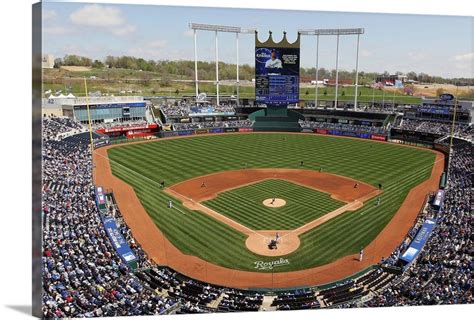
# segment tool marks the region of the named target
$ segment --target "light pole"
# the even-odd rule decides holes
[[[197,59],[197,43],[196,30],[211,31],[215,32],[215,45],[216,67],[216,86],[217,106],[220,102],[219,87],[219,69],[218,62],[219,64],[218,51],[218,32],[223,32],[236,33],[236,42],[237,72],[236,76],[237,94],[237,103],[239,103],[240,92],[239,83],[240,83],[239,76],[239,33],[251,34],[255,34],[256,29],[243,29],[240,27],[217,25],[206,24],[190,23],[189,26],[194,32],[194,42],[195,52],[194,56],[195,62],[195,71],[196,93],[196,100],[197,98],[199,89],[198,88],[199,80],[198,82]]]
[[[339,48],[339,34],[337,34],[336,52],[336,77],[335,82],[336,80],[335,87],[335,107],[337,110],[338,102],[338,66]]]
[[[306,35],[317,36],[316,69],[316,82],[318,79],[318,71],[319,67],[318,63],[319,55],[319,35],[332,36],[337,36],[336,59],[336,78],[335,103],[335,107],[337,107],[337,103],[338,97],[337,98],[338,86],[338,72],[339,38],[340,35],[357,35],[358,38],[357,43],[356,71],[356,89],[355,106],[357,103],[357,97],[358,75],[358,66],[359,46],[360,34],[363,34],[365,32],[363,28],[354,28],[350,29],[299,29],[298,32],[302,35]],[[318,87],[317,81],[316,83],[315,105],[318,101],[318,92],[317,94]]]
[[[218,61],[219,63],[218,54],[218,33],[219,32],[215,31],[215,48],[216,66],[216,98],[217,106],[221,105],[220,104],[219,97],[219,68]]]
[[[357,34],[357,42],[356,61],[356,66],[355,85],[355,89],[354,106],[354,110],[357,110],[358,90],[358,73],[359,55],[359,50],[360,38],[360,34]]]
[[[315,108],[319,107],[318,106],[318,90],[319,72],[319,40],[320,36],[318,33],[317,38],[316,57],[316,80],[315,99]]]
[[[240,95],[239,80],[239,34],[240,33],[236,32],[236,90],[237,106],[241,105],[240,104],[239,99]]]
[[[194,38],[194,53],[195,77],[195,91],[196,101],[197,99],[199,94],[198,83],[198,76],[197,57],[197,33],[196,29],[193,30]]]

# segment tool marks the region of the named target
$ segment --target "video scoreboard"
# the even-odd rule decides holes
[[[279,105],[278,104],[286,105],[299,102],[299,62],[300,48],[274,47],[256,47],[255,52],[255,65],[256,75],[255,79],[256,101],[260,103]]]

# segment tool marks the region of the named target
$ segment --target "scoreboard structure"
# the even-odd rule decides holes
[[[255,90],[256,102],[269,105],[285,105],[299,103],[299,78],[300,56],[300,35],[299,33],[296,41],[292,43],[288,42],[285,31],[283,39],[278,43],[274,43],[271,31],[269,37],[265,42],[260,42],[258,38],[258,34],[256,31],[255,36]]]
[[[291,44],[287,39],[285,31],[282,41],[275,43],[272,37],[272,32],[269,32],[269,36],[267,40],[263,42],[259,41],[257,32],[255,32],[255,92],[256,102],[267,107],[249,115],[249,119],[253,121],[253,131],[291,131],[298,132],[302,129],[297,121],[305,119],[303,115],[293,110],[288,110],[288,104],[299,104],[299,86],[300,78],[299,74],[300,62],[300,33],[298,33],[296,41]]]

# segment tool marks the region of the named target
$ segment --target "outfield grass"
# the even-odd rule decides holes
[[[332,199],[329,194],[321,192],[286,181],[271,179],[225,192],[219,194],[217,198],[204,202],[203,204],[254,230],[293,230],[334,210],[346,203]],[[262,204],[265,199],[269,199],[274,197],[283,199],[287,202],[285,206],[277,208],[268,207]]]
[[[304,159],[305,169],[318,170],[321,165],[324,171],[349,177],[376,186],[379,182],[385,186],[380,206],[375,206],[375,200],[368,201],[363,208],[337,217],[324,224],[301,235],[301,244],[299,249],[285,257],[291,263],[273,270],[277,272],[304,269],[325,264],[343,256],[355,253],[372,241],[394,215],[410,189],[427,179],[430,175],[435,155],[428,151],[384,143],[326,136],[281,133],[283,134],[232,134],[164,140],[148,143],[115,147],[108,151],[114,175],[133,186],[140,200],[152,219],[174,245],[184,252],[223,266],[243,270],[254,271],[254,261],[274,261],[272,257],[262,257],[247,250],[245,246],[246,236],[202,213],[189,210],[176,202],[176,210],[166,208],[169,196],[159,190],[158,181],[164,179],[168,185],[213,172],[242,168],[246,161],[251,168],[299,168],[300,161]]]

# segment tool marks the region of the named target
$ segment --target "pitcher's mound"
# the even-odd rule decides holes
[[[275,208],[281,207],[285,205],[286,205],[286,201],[282,199],[278,198],[272,199],[274,198],[270,198],[265,200],[264,199],[263,203],[265,206]]]

